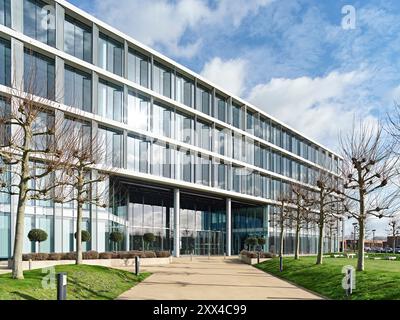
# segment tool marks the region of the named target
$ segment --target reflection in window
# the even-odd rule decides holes
[[[148,173],[149,171],[150,142],[145,139],[134,136],[128,136],[127,145],[127,168],[134,171],[144,173]]]
[[[177,138],[179,141],[190,144],[192,143],[193,130],[193,126],[194,120],[190,117],[186,115],[177,112],[176,115]]]
[[[42,1],[38,0],[24,0],[24,21],[24,34],[39,41],[54,47],[55,45],[55,11],[54,7]]]
[[[10,1],[12,0],[0,0],[0,24],[5,26],[10,27],[11,25],[11,10]]]
[[[242,113],[242,109],[240,106],[233,104],[232,107],[232,122],[231,124],[235,127],[239,129],[242,129],[241,123]]]
[[[67,105],[72,106],[84,111],[91,112],[92,108],[92,88],[91,75],[71,67],[65,65],[65,84],[64,103]]]
[[[249,111],[247,113],[247,126],[246,131],[249,133],[254,135],[255,133],[255,129],[256,121],[255,114]]]
[[[183,149],[181,149],[177,151],[177,179],[182,181],[189,182],[194,182],[193,180],[192,167],[193,158],[189,150]]]
[[[2,39],[0,37],[0,83],[1,85],[10,86],[11,82],[11,55],[10,42]]]
[[[0,259],[5,259],[10,257],[11,255],[11,214],[7,213],[0,212]]]
[[[197,146],[204,149],[211,151],[211,127],[209,124],[199,121],[198,120],[196,128],[197,140]]]
[[[228,138],[230,134],[230,131],[227,129],[222,129],[216,128],[215,131],[215,151],[220,154],[223,155],[228,155],[228,144],[229,146]]]
[[[90,27],[73,18],[66,15],[65,17],[64,30],[64,50],[65,52],[90,63],[92,62],[92,32]]]
[[[99,90],[98,91],[98,115],[102,116],[108,119],[111,119],[117,121],[122,121],[123,94],[122,88],[100,79],[98,86]]]
[[[161,142],[153,143],[152,150],[152,163],[151,165],[152,169],[151,173],[154,175],[169,178],[173,178],[172,171],[172,164],[171,166],[172,158],[172,151],[171,147],[167,144]]]
[[[122,167],[122,139],[123,137],[121,133],[114,131],[110,129],[104,128],[99,127],[98,134],[99,144],[105,146],[103,151],[100,155],[100,163],[104,165],[118,168]]]
[[[211,93],[206,89],[204,87],[198,86],[196,90],[196,109],[208,115],[210,115],[211,109]]]
[[[130,91],[128,97],[127,124],[133,128],[141,130],[148,131],[150,124],[150,100],[145,96],[135,92]]]
[[[128,79],[147,88],[148,86],[149,64],[149,58],[132,49],[129,49],[128,56]]]
[[[124,52],[122,44],[102,34],[100,34],[98,46],[98,62],[100,67],[117,75],[122,76],[123,74],[123,52]]]
[[[174,137],[173,132],[174,132],[173,127],[173,110],[167,107],[165,107],[157,103],[153,103],[153,128],[152,132],[156,134],[171,138],[173,138]]]
[[[227,176],[228,166],[224,163],[222,161],[220,162],[216,162],[214,165],[214,170],[216,178],[216,187],[222,189],[227,189],[227,180],[226,182]]]
[[[210,184],[210,176],[211,160],[206,156],[198,155],[196,161],[195,169],[196,179],[196,183],[203,184],[201,185],[209,186]]]
[[[194,104],[194,82],[180,75],[177,75],[176,80],[176,100],[180,103],[193,108]]]
[[[226,122],[227,114],[227,103],[225,99],[219,96],[216,96],[216,104],[215,117],[220,120],[224,122]]]
[[[171,89],[172,91],[172,85],[171,87],[172,79],[172,75],[171,70],[166,67],[165,67],[158,63],[154,63],[153,82],[153,90],[158,93],[169,98],[171,98],[172,94]]]
[[[24,57],[24,89],[26,92],[53,100],[55,99],[55,65],[54,60],[47,57],[38,53],[30,51],[25,48]]]

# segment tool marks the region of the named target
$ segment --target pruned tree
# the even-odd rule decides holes
[[[325,229],[326,224],[334,218],[339,219],[342,215],[341,207],[342,199],[339,195],[338,182],[331,174],[322,170],[318,171],[317,183],[318,191],[314,193],[315,202],[314,203],[316,211],[316,222],[318,226],[318,247],[316,264],[318,265],[323,264],[324,243]]]
[[[396,240],[400,235],[400,222],[398,218],[396,217],[395,217],[391,219],[388,225],[389,226],[389,230],[388,231],[389,235],[393,237],[393,254],[397,253],[396,252]]]
[[[105,153],[104,146],[106,142],[101,140],[97,135],[92,134],[90,124],[80,120],[69,118],[64,123],[65,128],[63,130],[68,132],[61,141],[61,147],[65,150],[63,156],[63,166],[57,173],[57,186],[55,197],[56,201],[62,203],[72,202],[76,204],[77,215],[76,222],[76,264],[82,264],[83,260],[82,245],[82,228],[83,210],[85,205],[93,205],[107,207],[107,204],[103,200],[103,196],[104,191],[99,192],[96,188],[97,184],[105,181],[107,175],[92,171],[94,167],[99,164],[101,155]]]
[[[291,201],[292,205],[294,205],[293,213],[291,217],[295,224],[295,248],[294,257],[296,260],[299,259],[300,253],[300,233],[304,226],[312,222],[314,218],[311,211],[314,201],[312,197],[312,193],[308,190],[296,184],[292,184],[291,187],[292,194]]]
[[[10,99],[9,104],[0,110],[0,145],[1,171],[4,179],[1,183],[1,191],[18,197],[16,217],[16,224],[13,254],[12,275],[13,279],[23,279],[22,254],[24,239],[25,212],[28,201],[33,200],[51,199],[51,192],[55,189],[55,184],[51,174],[59,167],[63,151],[57,148],[57,138],[55,134],[56,129],[60,128],[62,120],[57,119],[49,107],[55,97],[55,90],[48,85],[44,86],[42,79],[35,76],[38,69],[36,63],[31,63],[31,67],[25,70],[24,79],[20,80],[14,75],[11,88],[9,89]]]
[[[392,188],[391,183],[396,175],[396,169],[397,161],[393,156],[393,146],[389,139],[385,138],[381,123],[374,126],[369,125],[361,121],[358,126],[354,122],[353,129],[347,136],[340,138],[341,147],[344,160],[342,171],[345,181],[343,194],[349,201],[344,207],[345,213],[356,220],[359,228],[358,239],[358,254],[357,271],[364,271],[364,250],[365,228],[366,222],[369,217],[378,217],[376,218],[390,217],[398,205],[397,199],[398,193],[398,188]]]
[[[292,201],[290,192],[281,192],[277,200],[279,203],[277,214],[276,224],[279,228],[279,257],[283,257],[284,251],[284,234],[285,230],[289,225],[289,221],[293,211],[293,208],[289,207]]]

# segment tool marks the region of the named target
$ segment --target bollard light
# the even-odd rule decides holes
[[[348,268],[347,271],[347,285],[348,283],[347,290],[347,296],[348,296],[352,295],[353,283],[353,270],[352,268]]]
[[[261,263],[260,262],[260,252],[258,252],[257,255],[257,264]]]
[[[280,272],[284,271],[283,270],[283,257],[282,256],[278,257],[280,258]]]
[[[135,274],[137,277],[140,273],[140,259],[137,255],[135,258]]]
[[[57,300],[67,300],[67,274],[65,273],[58,273],[57,276]]]

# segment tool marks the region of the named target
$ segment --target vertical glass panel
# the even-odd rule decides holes
[[[148,131],[150,126],[150,99],[147,97],[135,92],[130,91],[128,97],[128,108],[127,121],[128,125],[133,128],[141,130]]]
[[[177,112],[176,115],[176,120],[177,140],[178,140],[185,143],[191,144],[192,142],[193,130],[193,126],[194,120],[189,116]]]
[[[54,100],[55,96],[55,65],[54,60],[47,57],[38,53],[30,51],[25,48],[24,57],[24,90],[30,93],[53,100]]]
[[[239,106],[235,104],[233,104],[232,107],[232,121],[231,125],[232,125],[237,128],[242,129],[241,123],[242,113],[242,108]]]
[[[54,252],[54,234],[53,217],[51,216],[40,216],[42,217],[37,217],[37,225],[36,227],[45,231],[48,235],[48,237],[46,241],[40,243],[40,252],[45,253]]]
[[[247,114],[247,126],[246,131],[249,133],[254,135],[255,133],[255,114],[251,113],[253,112],[248,111]]]
[[[227,116],[227,104],[226,100],[222,97],[218,96],[216,96],[216,104],[215,117],[220,120],[224,122],[226,122]]]
[[[173,110],[167,107],[165,107],[157,103],[153,103],[153,112],[152,116],[153,124],[152,132],[156,134],[171,138],[174,138],[174,131]]]
[[[104,165],[115,167],[122,167],[122,134],[119,132],[104,128],[100,127],[99,126],[98,133],[99,144],[104,144],[105,148],[104,152],[100,153],[100,163]]]
[[[10,257],[11,255],[11,223],[10,214],[6,213],[0,212],[0,259],[6,259]]]
[[[177,175],[177,179],[188,182],[193,182],[192,175],[192,156],[189,150],[182,149],[177,151],[177,158],[178,166]]]
[[[196,169],[195,167],[196,175],[196,183],[199,183],[209,187],[210,184],[210,173],[211,161],[208,157],[204,156],[198,155],[196,161]]]
[[[24,34],[28,36],[51,46],[55,46],[55,11],[54,6],[39,0],[24,0],[23,4],[24,18]]]
[[[199,121],[198,120],[196,128],[197,140],[197,146],[204,149],[211,151],[211,127],[209,124]]]
[[[72,106],[84,111],[91,112],[92,108],[92,88],[91,75],[78,70],[69,66],[65,66],[65,81],[66,85],[64,91],[64,103],[67,105]]]
[[[11,0],[0,0],[0,24],[10,27],[11,25],[11,5],[10,7]]]
[[[123,76],[123,44],[116,41],[103,34],[100,34],[98,46],[98,63],[100,67],[115,74],[119,76]]]
[[[211,109],[211,94],[209,90],[199,85],[196,89],[196,109],[208,115],[210,115]]]
[[[152,174],[155,175],[164,177],[169,178],[173,178],[172,169],[172,156],[173,152],[169,145],[161,142],[153,143],[152,150]]]
[[[228,138],[230,134],[230,131],[227,129],[222,129],[216,128],[215,131],[215,151],[220,154],[223,155],[228,155]]]
[[[0,84],[7,86],[10,86],[11,82],[11,55],[10,42],[2,39],[0,37]]]
[[[65,17],[64,30],[64,50],[65,52],[90,63],[92,62],[92,32],[90,27],[85,25],[77,20],[73,18],[66,15]]]
[[[149,58],[132,49],[129,49],[128,58],[128,79],[147,88],[148,88],[149,61]]]
[[[98,115],[117,121],[122,121],[123,96],[123,92],[122,88],[103,80],[100,80],[98,86]]]
[[[176,77],[176,100],[181,103],[187,106],[192,107],[194,106],[194,85],[193,81],[190,80],[185,77],[178,74]]]
[[[166,67],[165,67],[158,63],[154,63],[153,82],[153,90],[160,94],[170,98],[172,97],[172,74],[171,70]]]
[[[150,142],[146,141],[145,139],[133,136],[128,136],[127,145],[127,161],[128,169],[138,172],[144,173],[148,173],[149,166],[149,162]]]

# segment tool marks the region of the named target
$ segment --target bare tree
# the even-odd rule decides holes
[[[25,70],[25,79],[20,83],[14,79],[10,91],[10,104],[0,112],[0,156],[2,160],[2,171],[7,178],[2,183],[2,191],[18,197],[16,224],[13,255],[12,275],[14,279],[23,279],[22,257],[24,230],[25,211],[28,201],[32,200],[49,199],[55,186],[52,174],[60,164],[62,151],[57,148],[57,138],[54,131],[61,126],[60,120],[55,118],[54,113],[48,107],[55,95],[54,88],[43,87],[43,81],[36,78],[36,65],[32,64],[31,70]]]
[[[388,225],[389,227],[389,235],[393,237],[393,254],[397,253],[396,252],[396,240],[400,235],[400,222],[398,218],[396,217],[395,217],[391,219]]]
[[[62,203],[75,202],[77,210],[76,231],[76,264],[82,264],[83,259],[82,248],[82,227],[83,209],[85,205],[89,204],[105,207],[108,205],[103,201],[102,193],[107,192],[107,190],[100,191],[96,188],[97,184],[105,181],[107,175],[93,171],[95,165],[99,164],[101,155],[105,153],[105,142],[96,135],[92,135],[90,124],[76,119],[67,119],[64,123],[64,132],[68,132],[68,135],[64,135],[61,141],[62,149],[65,150],[63,157],[63,166],[57,173],[57,185],[55,197],[56,201]]]
[[[292,217],[295,224],[295,250],[294,257],[296,260],[299,259],[300,251],[300,235],[301,229],[313,219],[312,215],[310,210],[313,202],[311,192],[300,186],[296,184],[292,184],[291,189],[293,196],[291,202],[295,206],[294,211]]]
[[[340,207],[341,199],[338,194],[338,189],[337,182],[332,175],[320,169],[318,173],[317,184],[318,190],[315,194],[315,204],[317,212],[317,217],[316,221],[318,226],[318,246],[317,259],[316,264],[319,265],[323,263],[324,242],[325,228],[326,223],[331,221],[334,216],[337,219],[339,219],[341,215],[341,211],[337,210]]]
[[[393,156],[392,150],[392,146],[384,136],[381,124],[379,124],[375,127],[360,121],[359,127],[354,123],[352,132],[340,141],[344,162],[342,172],[345,179],[343,195],[349,200],[349,204],[345,205],[346,214],[356,219],[359,227],[357,271],[364,271],[364,250],[365,228],[366,220],[370,217],[390,217],[397,206],[396,199],[398,192],[398,188],[391,188],[391,183],[396,174],[396,160]]]
[[[283,257],[284,251],[284,233],[285,229],[288,225],[289,220],[293,210],[290,206],[291,201],[291,197],[289,192],[281,192],[281,193],[278,198],[279,205],[278,218],[275,223],[279,226],[279,240],[280,238],[279,255],[281,257]]]

